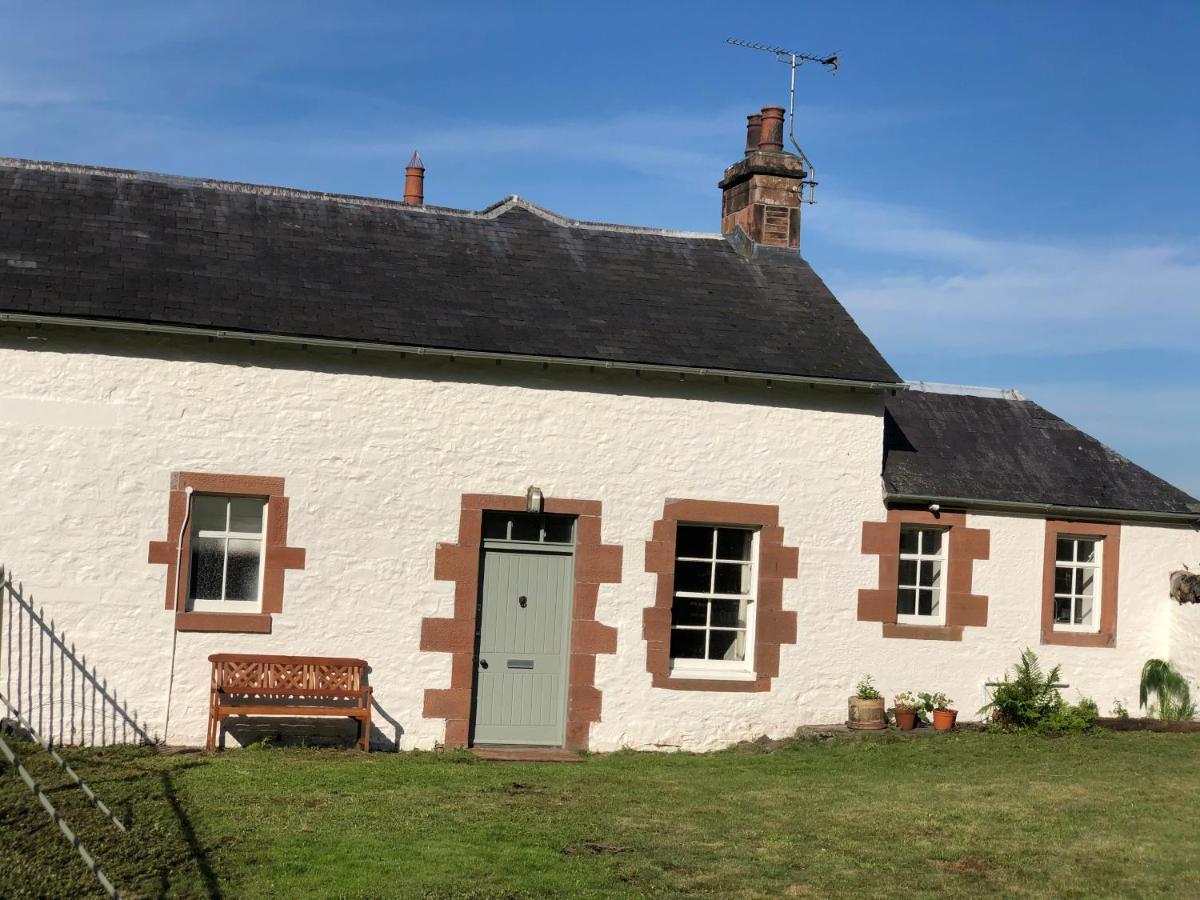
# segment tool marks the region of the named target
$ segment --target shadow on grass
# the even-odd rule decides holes
[[[171,772],[163,770],[161,774],[163,794],[178,822],[189,851],[199,870],[203,880],[206,895],[214,900],[219,900],[223,897],[218,882],[207,855],[197,836],[190,819],[179,799]],[[162,894],[166,894],[169,880],[165,871],[162,876]]]

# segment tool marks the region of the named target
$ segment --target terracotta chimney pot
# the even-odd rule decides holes
[[[761,115],[761,130],[757,150],[765,152],[783,152],[783,128],[785,108],[777,106],[770,106],[762,108]]]
[[[745,153],[748,156],[757,151],[759,145],[762,126],[762,113],[755,113],[747,116],[747,133]]]
[[[418,152],[415,149],[406,169],[406,175],[403,199],[403,204],[419,206],[424,204],[423,185],[425,168]]]

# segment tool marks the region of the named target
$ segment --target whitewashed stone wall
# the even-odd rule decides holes
[[[457,536],[460,496],[468,492],[517,494],[536,483],[550,496],[603,500],[605,542],[624,545],[624,581],[601,587],[597,619],[618,628],[618,653],[598,658],[597,685],[603,692],[603,720],[592,729],[593,748],[711,748],[762,734],[784,736],[801,724],[844,720],[846,697],[860,673],[872,672],[883,690],[944,689],[968,718],[983,701],[983,682],[1002,673],[1025,645],[1064,665],[1064,679],[1107,709],[1114,697],[1136,702],[1137,672],[1147,656],[1166,655],[1174,635],[1200,624],[1172,620],[1165,575],[1183,559],[1200,559],[1200,545],[1193,531],[1135,526],[1124,529],[1118,649],[1038,648],[1043,523],[1035,519],[971,515],[969,525],[992,529],[992,560],[976,563],[976,592],[990,595],[989,627],[967,630],[963,643],[883,640],[878,624],[855,621],[857,590],[875,585],[878,558],[859,553],[862,522],[885,517],[880,488],[881,400],[875,395],[783,386],[743,385],[522,365],[416,360],[396,356],[8,326],[0,330],[0,558],[151,731],[161,734],[174,624],[164,607],[165,567],[146,563],[148,541],[165,539],[169,473],[178,470],[283,476],[291,502],[289,544],[307,550],[307,568],[287,573],[284,607],[271,635],[179,634],[169,741],[201,744],[206,726],[208,654],[220,651],[362,656],[371,662],[382,734],[405,748],[433,746],[442,736],[442,721],[421,718],[424,688],[449,685],[449,656],[418,651],[421,618],[451,615],[453,584],[433,581],[434,547]],[[781,673],[768,694],[651,690],[641,632],[642,608],[653,604],[654,576],[643,571],[643,545],[668,496],[778,504],[788,543],[799,545],[800,578],[785,583],[785,607],[799,613],[799,643],[782,647]]]

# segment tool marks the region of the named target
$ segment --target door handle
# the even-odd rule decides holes
[[[479,667],[485,670],[488,668],[488,664],[487,660],[483,659],[478,659]]]
[[[522,595],[518,597],[518,602],[519,606],[523,609],[527,607],[528,603],[528,599],[526,595]]]

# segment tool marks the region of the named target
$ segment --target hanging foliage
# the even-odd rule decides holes
[[[1200,603],[1200,572],[1194,572],[1184,569],[1172,573],[1170,577],[1170,596],[1179,603]]]

